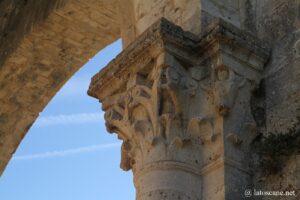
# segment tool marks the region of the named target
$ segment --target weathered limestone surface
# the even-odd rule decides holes
[[[62,85],[85,63],[100,50],[118,38],[119,34],[118,16],[116,10],[114,9],[115,1],[111,0],[86,0],[54,1],[29,1],[0,1],[0,8],[1,12],[0,23],[1,30],[0,43],[0,137],[0,175],[3,170],[22,139],[39,114]],[[58,8],[46,18],[47,11],[53,8]],[[24,34],[30,30],[32,31],[24,37]]]
[[[224,199],[233,188],[253,182],[253,186],[275,190],[295,189],[299,191],[300,169],[299,159],[295,154],[288,157],[281,172],[271,176],[254,173],[253,180],[249,181],[253,174],[247,167],[248,143],[256,135],[251,133],[262,133],[254,139],[258,140],[269,132],[288,133],[288,130],[299,124],[300,104],[300,2],[296,0],[120,0],[1,0],[0,5],[0,172],[2,172],[23,137],[42,109],[68,78],[92,56],[98,51],[116,39],[121,35],[124,47],[128,47],[123,55],[130,54],[130,43],[141,44],[149,39],[137,39],[149,27],[162,16],[192,33],[185,33],[181,30],[177,33],[157,38],[163,44],[136,50],[136,54],[131,57],[117,59],[122,66],[129,62],[134,66],[127,67],[133,69],[139,62],[145,70],[141,75],[126,77],[110,90],[103,90],[99,99],[113,95],[111,91],[118,93],[129,93],[131,86],[145,84],[153,88],[153,81],[161,82],[162,78],[144,75],[163,69],[166,79],[172,80],[171,86],[156,87],[159,94],[155,97],[148,95],[152,102],[160,96],[166,104],[161,114],[173,106],[167,99],[179,102],[174,112],[181,113],[181,118],[164,115],[156,123],[173,127],[163,132],[172,134],[164,139],[167,145],[162,145],[162,136],[157,144],[155,138],[153,142],[139,138],[139,142],[149,146],[151,156],[131,155],[132,142],[126,141],[123,146],[122,169],[142,171],[145,162],[153,163],[157,159],[163,162],[145,167],[150,173],[141,172],[141,176],[136,176],[136,184],[141,185],[140,181],[155,182],[149,174],[155,177],[171,177],[175,174],[180,174],[181,179],[188,179],[191,173],[198,174],[191,178],[202,188],[191,196],[203,195],[208,198]],[[233,40],[213,41],[211,46],[204,47],[226,50],[226,56],[209,54],[198,50],[205,40],[205,35],[216,35],[204,32],[216,17],[222,19],[237,27],[228,30],[239,30],[230,37],[248,42],[248,38],[241,38],[245,31],[263,41],[257,46],[270,46],[271,54],[264,70],[256,68],[257,73],[252,73],[251,67],[263,62],[252,63],[252,57],[247,57],[247,52],[251,51],[252,44],[242,43],[229,43]],[[193,126],[196,132],[206,132],[216,126],[222,129],[223,136],[206,134],[205,145],[200,147],[201,156],[192,153],[191,157],[199,159],[196,164],[186,155],[197,150],[198,146],[186,144],[187,128]],[[196,188],[191,187],[182,192],[177,190],[179,186],[172,186],[170,190],[161,190],[153,185],[155,192],[150,194],[145,188],[138,187],[139,198],[172,198],[177,195],[188,199]],[[139,107],[129,111],[141,121],[145,120],[147,111]],[[245,116],[249,122],[243,124],[239,106],[239,102],[245,103]],[[136,135],[137,130],[143,135],[145,124],[138,124],[131,134]],[[239,83],[231,74],[238,74],[240,79],[246,79],[246,84],[236,88]],[[161,155],[154,149],[167,149],[174,148],[169,155]],[[212,71],[223,63],[226,68],[212,77]],[[230,77],[225,84],[218,84],[219,77]],[[233,45],[247,50],[234,53],[236,49],[226,48]],[[201,117],[189,125],[188,120],[201,113]],[[252,89],[249,85],[249,80],[258,89],[250,96]],[[108,78],[113,77],[113,81],[118,78],[104,70]],[[115,117],[113,112],[107,111],[106,118]],[[214,84],[199,84],[210,79]],[[207,56],[208,63],[198,61]],[[206,161],[215,163],[205,168]],[[242,60],[247,58],[239,67],[234,67]],[[159,31],[147,32],[149,37]],[[177,90],[171,88],[175,79]],[[158,182],[159,187],[170,182]],[[193,88],[196,81],[198,86],[194,93]],[[167,162],[170,155],[175,162]],[[178,162],[188,163],[179,167]],[[164,166],[168,166],[169,171],[163,170]],[[152,58],[140,56],[150,54]],[[109,122],[107,127],[114,127]],[[195,106],[199,109],[189,109]],[[222,105],[218,111],[218,104]],[[170,30],[162,28],[157,30]],[[106,109],[113,106],[109,104]],[[202,53],[197,54],[194,50]],[[220,196],[209,196],[215,194]]]
[[[184,30],[190,31],[196,34],[200,34],[201,16],[201,0],[189,0],[189,4],[185,1],[179,0],[153,0],[149,1],[145,0],[131,0],[123,1],[119,1],[120,11],[122,21],[121,26],[121,34],[124,48],[132,42],[151,25],[159,19],[159,18],[164,17],[182,26]]]
[[[255,12],[253,2],[249,0],[189,0],[188,3],[183,0],[127,0],[119,2],[119,8],[122,22],[121,25],[121,34],[124,47],[125,47],[133,41],[151,25],[160,18],[163,17],[181,26],[185,30],[189,31],[197,35],[201,34],[201,29],[205,28],[213,19],[215,16],[229,22],[237,27],[253,31],[255,30]]]
[[[53,10],[58,9],[64,6],[66,2],[65,0],[41,1],[35,1],[19,0],[15,1],[7,0],[3,0],[0,4],[0,65],[1,67],[8,55],[14,51],[19,44],[23,37],[25,33],[32,31],[33,27],[44,21]]]
[[[271,57],[266,67],[264,74],[264,81],[265,95],[263,103],[260,107],[265,110],[265,133],[270,132],[287,133],[296,126],[299,126],[300,108],[300,58],[299,54],[300,40],[300,2],[297,0],[279,0],[275,1],[267,0],[263,0],[254,5],[256,8],[256,22],[257,36],[269,44],[272,49]],[[299,166],[295,155],[290,155],[283,164],[284,168],[278,174],[271,176],[267,176],[263,175],[256,179],[257,183],[267,190],[297,190],[298,196],[294,199],[299,199],[300,188],[298,184],[300,179],[299,172]],[[281,199],[288,199],[284,197]]]
[[[256,125],[251,112],[250,102],[251,92],[259,85],[264,67],[269,55],[269,51],[261,41],[221,20],[217,20],[200,38],[163,19],[152,26],[123,51],[115,60],[93,77],[89,90],[89,94],[99,99],[105,112],[106,125],[109,132],[116,132],[119,138],[123,140],[121,168],[125,170],[133,169],[134,181],[137,192],[137,199],[170,199],[243,199],[245,189],[251,186],[251,163],[249,159],[249,145],[256,136]]]
[[[272,132],[276,131],[281,132],[286,132],[288,128],[292,128],[297,121],[295,117],[300,116],[300,59],[299,49],[300,47],[300,1],[290,1],[278,0],[276,1],[262,1],[260,7],[258,7],[257,26],[258,31],[257,35],[272,46],[272,57],[269,62],[265,71],[266,103],[266,120],[268,131]]]

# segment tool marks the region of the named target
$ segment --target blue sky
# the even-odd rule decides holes
[[[90,78],[95,74],[111,60],[121,51],[121,41],[119,40],[109,46],[100,52],[77,72],[63,87],[50,102],[44,110],[29,131],[17,150],[13,158],[8,165],[0,180],[0,199],[11,200],[107,200],[133,200],[135,196],[131,172],[124,172],[119,168],[120,158],[120,142],[117,138],[117,134],[108,134],[105,128],[101,106],[97,100],[87,95],[87,90],[90,82]]]

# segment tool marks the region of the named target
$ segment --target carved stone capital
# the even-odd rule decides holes
[[[216,21],[200,38],[163,19],[153,25],[106,67],[93,77],[88,94],[100,100],[105,114],[106,125],[109,132],[115,132],[123,142],[121,168],[125,170],[132,169],[135,175],[135,183],[137,190],[137,199],[160,199],[158,191],[168,188],[163,194],[166,199],[174,199],[173,195],[178,195],[184,199],[201,199],[203,195],[217,197],[224,194],[224,179],[213,186],[214,182],[210,180],[211,174],[203,174],[203,169],[212,164],[226,158],[241,164],[247,148],[249,131],[243,126],[248,123],[254,123],[249,106],[251,91],[259,84],[264,64],[268,57],[268,49],[257,39],[220,20]],[[225,174],[226,162],[213,169],[218,171],[214,174]],[[219,187],[219,191],[210,195],[208,187]]]

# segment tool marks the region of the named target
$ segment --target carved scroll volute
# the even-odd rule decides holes
[[[211,88],[214,94],[213,99],[214,97],[214,103],[216,107],[217,112],[220,116],[224,116],[228,115],[234,104],[238,93],[240,88],[244,86],[246,82],[246,79],[241,76],[237,75],[233,70],[226,66],[220,64],[215,68],[213,64],[214,72],[215,72],[212,77],[213,83],[213,88]]]

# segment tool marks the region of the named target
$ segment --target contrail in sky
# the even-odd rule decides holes
[[[122,146],[121,145],[121,143],[110,143],[106,144],[102,144],[89,146],[72,149],[63,150],[59,151],[51,151],[42,153],[34,154],[27,155],[13,156],[13,160],[27,160],[40,159],[52,157],[63,157],[77,154],[84,153],[92,152],[101,150],[114,148]]]
[[[101,123],[102,120],[103,122],[103,113],[99,112],[95,113],[83,113],[64,115],[57,115],[40,117],[36,120],[35,125],[40,127],[41,126],[61,125],[71,124],[86,123]]]

